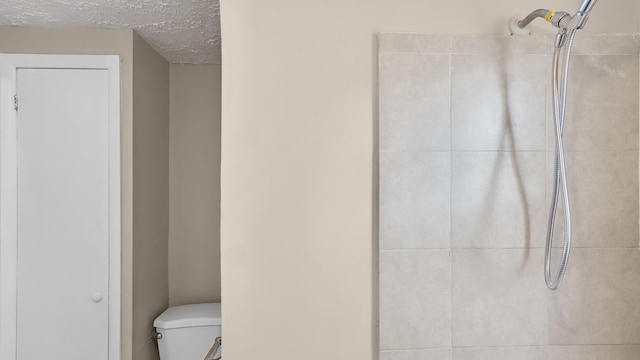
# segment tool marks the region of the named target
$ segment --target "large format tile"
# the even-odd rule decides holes
[[[574,248],[571,253],[567,271],[560,288],[556,291],[547,293],[549,298],[549,343],[558,345],[573,344],[640,344],[640,280],[640,249],[586,249]]]
[[[638,150],[639,65],[638,56],[620,55],[618,56],[572,56],[563,135],[565,151],[589,151]],[[551,96],[549,96],[547,107],[547,151],[555,150],[555,122],[553,117]]]
[[[448,152],[422,152],[405,151],[401,152],[380,152],[380,249],[432,248],[449,248],[450,184],[450,156]]]
[[[627,34],[615,35],[611,35],[578,33],[575,38],[572,50],[572,55],[638,55],[640,52],[640,36]],[[554,50],[554,37],[550,37],[547,43],[547,53],[552,54]]]
[[[531,55],[461,54],[452,56],[451,74],[451,117],[452,149],[457,150],[543,150],[545,146],[545,100],[547,57],[543,55]]]
[[[379,360],[452,360],[451,350],[447,349],[418,349],[416,350],[383,351],[379,352]]]
[[[450,150],[450,114],[449,91],[450,87],[449,66],[449,54],[393,53],[382,53],[380,57],[379,84],[380,136],[380,148],[384,150]]]
[[[547,38],[543,36],[515,36],[493,35],[453,35],[451,39],[451,52],[455,54],[545,54],[545,49]]]
[[[570,205],[572,219],[573,247],[638,247],[639,235],[638,220],[639,216],[638,189],[638,151],[613,151],[609,152],[566,152],[566,164]],[[547,153],[547,207],[553,190],[554,176],[554,153]],[[561,244],[563,235],[562,210],[559,203],[555,229],[555,245]]]
[[[532,345],[545,345],[547,340],[547,292],[542,276],[543,249],[492,249],[490,250],[452,250],[452,326],[454,347]]]
[[[542,274],[543,252],[552,166],[553,134],[549,102],[550,55],[539,55],[539,40],[481,36],[425,36],[414,34],[380,36],[380,237],[380,360],[503,360],[621,360],[640,359],[640,345],[584,345],[580,344],[640,344],[640,251],[638,247],[638,54],[639,36],[578,38],[572,63],[565,137],[572,205],[574,241],[567,274],[558,291],[547,291]],[[448,256],[449,238],[454,251]],[[562,245],[559,233],[556,245]]]
[[[452,156],[451,215],[451,247],[456,248],[512,248],[541,247],[546,229],[544,152],[454,152]]]
[[[412,349],[421,348],[445,348],[451,346],[451,283],[449,250],[434,250],[414,251],[381,251],[380,256],[380,350]]]
[[[546,347],[542,346],[523,346],[519,347],[486,347],[464,348],[453,348],[453,360],[547,360],[547,354]]]
[[[449,35],[428,34],[406,33],[382,33],[378,35],[379,45],[378,52],[411,52],[434,53],[444,53],[448,54],[450,50],[451,36]]]
[[[598,345],[594,346],[552,346],[548,348],[548,360],[635,360],[640,359],[640,346],[636,345]]]

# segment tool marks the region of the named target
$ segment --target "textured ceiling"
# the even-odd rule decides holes
[[[210,64],[220,64],[221,58],[219,0],[0,0],[0,25],[64,27],[129,28],[133,29],[171,63]]]

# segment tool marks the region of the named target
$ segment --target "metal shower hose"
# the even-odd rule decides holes
[[[554,189],[552,195],[547,234],[547,238],[545,250],[545,280],[548,288],[552,290],[557,289],[565,273],[570,252],[572,235],[571,226],[571,217],[566,175],[564,146],[563,141],[563,128],[565,119],[567,87],[569,68],[569,60],[576,29],[570,29],[563,45],[556,46],[553,55],[553,87],[552,92],[554,113],[556,146],[555,151]],[[557,272],[552,277],[551,268],[551,255],[553,244],[555,220],[559,196],[562,202],[564,226],[563,230],[564,238],[563,250]]]

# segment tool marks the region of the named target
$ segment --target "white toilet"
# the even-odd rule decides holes
[[[221,335],[221,303],[206,303],[178,306],[169,308],[156,318],[153,324],[157,333],[160,360],[203,360],[212,347],[215,339]]]

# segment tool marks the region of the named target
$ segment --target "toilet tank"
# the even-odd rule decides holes
[[[158,334],[158,347],[161,360],[203,360],[214,343],[215,338],[221,335],[221,307],[219,303],[206,303],[178,306],[169,308],[156,318],[153,324]]]

